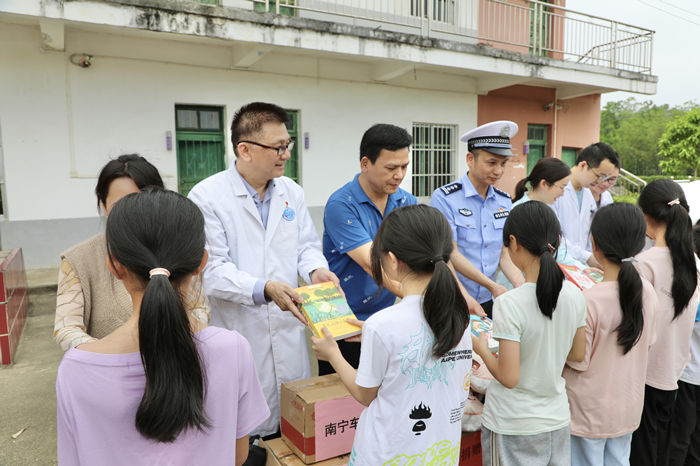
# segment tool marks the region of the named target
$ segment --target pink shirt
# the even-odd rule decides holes
[[[623,349],[618,345],[616,329],[622,321],[622,311],[619,304],[619,282],[603,282],[583,292],[587,306],[586,329],[586,356],[582,363],[568,362],[563,371],[571,412],[570,434],[581,437],[594,438],[613,438],[635,431],[640,423],[643,406],[649,346],[656,340],[655,331],[658,302],[652,285],[642,278],[644,327],[638,343],[624,356]]]
[[[670,292],[672,283],[673,271],[670,253],[668,247],[653,247],[637,256],[639,262],[636,264],[641,276],[647,279],[654,287],[659,303],[659,310],[656,329],[657,337],[657,342],[650,350],[647,372],[646,384],[657,389],[670,391],[678,388],[677,382],[690,359],[690,344],[699,298],[697,289],[684,311],[677,319],[673,320],[674,312],[674,303]],[[696,256],[696,265],[698,260]]]
[[[243,437],[268,418],[269,412],[257,376],[249,344],[242,336],[235,332],[220,328],[208,327],[196,333],[197,345],[204,363],[207,380],[204,409],[213,427],[203,434],[191,429],[183,432],[174,443],[157,443],[140,436],[135,427],[135,413],[143,395],[145,379],[140,353],[116,354],[98,354],[73,348],[66,353],[59,367],[56,386],[58,422],[58,461],[60,465],[98,465],[102,466],[123,465],[227,465],[235,463],[235,440]]]

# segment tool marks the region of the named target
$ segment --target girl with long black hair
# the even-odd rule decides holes
[[[474,350],[484,361],[495,380],[490,384],[483,413],[482,438],[483,464],[505,466],[543,464],[554,466],[568,466],[572,463],[569,431],[570,415],[564,380],[561,376],[566,360],[582,361],[585,353],[585,301],[580,290],[565,278],[553,255],[559,245],[561,229],[554,212],[542,202],[531,201],[512,208],[503,230],[504,243],[514,264],[525,274],[525,284],[498,297],[494,302],[493,317],[493,338],[499,340],[499,357],[495,358],[489,349],[484,334],[473,340]]]
[[[657,341],[650,349],[647,371],[643,411],[640,427],[633,435],[630,462],[636,466],[667,464],[669,452],[669,431],[679,379],[690,358],[690,346],[696,309],[698,305],[698,261],[693,248],[692,222],[689,215],[689,207],[682,189],[675,181],[662,179],[651,182],[641,192],[638,201],[646,220],[646,233],[655,243],[653,247],[639,255],[637,265],[640,275],[653,285],[659,301],[659,310],[656,325]]]
[[[691,339],[691,360],[685,368],[678,382],[678,390],[673,412],[673,418],[671,422],[669,466],[675,466],[696,465],[700,464],[700,305],[696,312],[694,327]],[[693,239],[696,256],[700,251],[700,220],[693,227]]]
[[[130,194],[115,204],[108,218],[106,232],[108,269],[123,283],[133,302],[133,311],[126,323],[98,341],[81,344],[67,352],[59,368],[56,386],[58,407],[58,459],[60,465],[144,465],[243,464],[248,454],[248,433],[270,415],[256,373],[249,344],[236,332],[206,326],[187,312],[184,297],[190,281],[206,266],[204,219],[196,205],[179,194],[157,188],[148,188],[141,193]]]
[[[381,290],[385,276],[402,284],[403,300],[398,304],[375,313],[364,324],[359,368],[355,370],[343,358],[336,343],[329,335],[322,339],[312,338],[317,359],[329,361],[353,396],[368,408],[362,413],[358,424],[349,466],[372,466],[429,455],[435,464],[457,464],[459,460],[462,412],[467,399],[472,362],[470,337],[468,332],[469,314],[467,304],[447,263],[453,251],[452,232],[447,220],[438,209],[423,205],[412,205],[393,210],[382,222],[371,248],[372,276]]]
[[[583,292],[587,307],[586,332],[586,355],[582,362],[568,361],[563,374],[571,408],[572,466],[629,466],[630,446],[633,432],[639,427],[644,401],[644,393],[649,347],[654,342],[658,302],[653,286],[639,274],[634,265],[636,255],[644,248],[646,227],[643,214],[637,206],[627,203],[616,203],[604,207],[597,212],[591,224],[592,247],[595,258],[603,267],[604,277],[601,283]]]

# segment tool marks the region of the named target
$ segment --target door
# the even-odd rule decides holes
[[[541,158],[546,157],[546,147],[547,127],[543,125],[528,125],[529,153],[527,157],[527,175],[529,176],[534,166]]]
[[[575,164],[578,153],[578,149],[572,148],[562,148],[562,161],[565,162],[572,169]]]
[[[290,136],[290,139],[294,141],[295,145],[291,152],[291,156],[285,164],[285,170],[284,175],[290,178],[299,184],[299,145],[300,145],[298,121],[299,112],[294,110],[287,110],[289,117],[289,123],[287,123],[287,130]]]
[[[225,138],[222,124],[223,120],[223,107],[187,106],[176,106],[176,143],[178,167],[178,191],[185,196],[200,181],[225,169]]]

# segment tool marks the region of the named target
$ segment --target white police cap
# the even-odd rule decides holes
[[[460,140],[468,143],[468,149],[470,152],[474,149],[481,149],[494,154],[510,157],[514,155],[511,151],[512,146],[510,143],[510,138],[516,135],[519,129],[516,123],[509,121],[497,121],[482,125],[468,132],[461,136]]]

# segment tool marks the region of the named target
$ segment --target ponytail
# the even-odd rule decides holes
[[[554,255],[560,244],[560,238],[561,230],[559,222],[551,209],[543,203],[538,201],[531,201],[517,206],[512,209],[505,223],[503,231],[503,242],[505,247],[509,247],[511,242],[510,236],[514,237],[520,245],[536,258],[539,258],[540,268],[536,284],[536,295],[539,308],[544,316],[551,319],[556,307],[565,276],[556,261]]]
[[[536,284],[536,295],[539,307],[542,313],[551,320],[558,301],[559,294],[563,286],[563,282],[565,277],[561,269],[558,265],[553,255],[553,251],[544,251],[544,246],[540,259],[540,269]]]
[[[453,248],[451,228],[442,213],[435,208],[424,205],[413,205],[396,209],[390,212],[383,221],[375,237],[371,251],[371,274],[381,291],[383,284],[383,276],[382,261],[387,253],[391,252],[407,267],[409,272],[421,276],[432,274],[425,291],[422,308],[423,314],[434,336],[432,355],[435,359],[441,358],[461,341],[469,324],[469,310],[465,299],[460,290],[456,279],[446,262],[450,260]]]
[[[191,428],[201,431],[210,427],[204,408],[204,400],[206,379],[201,359],[196,346],[183,296],[178,291],[197,269],[201,263],[205,244],[204,219],[198,208],[186,198],[174,192],[156,188],[149,188],[140,193],[130,194],[115,204],[108,218],[106,233],[109,254],[142,281],[145,288],[139,315],[139,345],[146,381],[144,393],[136,414],[135,427],[143,437],[165,443],[175,441],[181,432]],[[166,269],[167,273],[151,274],[157,268]]]
[[[161,442],[173,442],[182,431],[192,426],[203,432],[203,427],[210,427],[204,411],[204,373],[197,349],[193,340],[188,313],[182,299],[171,284],[166,276],[154,275],[147,286],[142,299],[139,323],[139,342],[142,361],[146,376],[146,385],[143,397],[137,410],[135,422],[137,430],[145,437]]]
[[[666,224],[665,240],[670,252],[673,270],[673,278],[671,290],[671,295],[674,302],[674,320],[678,318],[687,307],[698,286],[698,274],[693,245],[692,222],[689,215],[689,209],[684,192],[676,183],[670,180],[661,179],[649,183],[642,191],[639,196],[638,203],[644,213],[656,222]]]
[[[639,341],[644,327],[643,300],[643,286],[641,278],[636,268],[632,263],[633,259],[644,247],[646,227],[644,217],[640,209],[636,206],[623,202],[609,205],[600,209],[593,218],[591,226],[591,233],[596,248],[600,250],[606,258],[612,262],[622,264],[618,276],[619,294],[618,298],[622,312],[621,322],[616,329],[618,345],[622,347],[623,354],[627,354]]]
[[[513,199],[514,203],[518,201],[523,198],[523,197],[527,191],[527,187],[526,187],[528,180],[527,176],[526,178],[521,179],[517,184],[515,188],[515,196]]]

